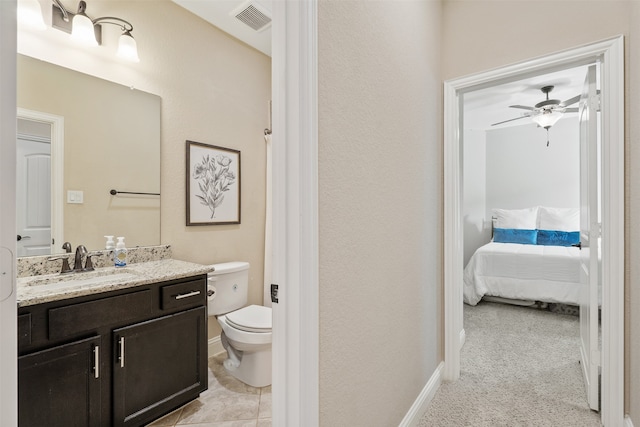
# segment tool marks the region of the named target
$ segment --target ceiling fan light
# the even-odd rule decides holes
[[[550,110],[546,110],[537,115],[532,116],[532,120],[539,126],[543,128],[547,129],[554,125],[562,116],[562,112]]]
[[[39,2],[36,0],[19,0],[17,7],[17,16],[19,22],[31,28],[39,30],[46,30],[46,25],[42,15],[42,11]]]

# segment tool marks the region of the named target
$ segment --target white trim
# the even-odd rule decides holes
[[[17,139],[27,140],[28,141],[40,143],[50,144],[51,142],[51,138],[50,136],[48,137],[33,135],[17,132]]]
[[[461,125],[459,99],[456,88],[451,82],[445,82],[444,89],[444,183],[444,263],[445,337],[444,359],[445,365],[443,375],[445,381],[453,381],[459,378],[460,372],[460,343],[459,334],[463,327],[463,304],[462,299],[463,261],[461,201],[461,154],[460,145],[457,141],[462,134],[459,130]]]
[[[633,423],[631,419],[628,415],[626,415],[624,421],[624,427],[634,427]]]
[[[444,233],[445,249],[444,278],[445,294],[445,361],[444,380],[454,380],[459,377],[460,365],[459,333],[462,327],[462,239],[460,203],[461,187],[460,179],[461,169],[459,132],[461,121],[459,94],[505,81],[514,80],[541,73],[559,70],[570,66],[589,63],[602,59],[603,104],[602,125],[603,137],[608,143],[604,145],[602,178],[603,208],[603,246],[602,250],[603,280],[611,285],[603,288],[602,327],[603,335],[602,364],[602,405],[601,420],[605,427],[619,427],[623,424],[624,378],[624,213],[624,108],[623,37],[621,36],[478,74],[444,82],[444,109],[445,227]]]
[[[466,341],[466,333],[465,329],[462,329],[460,332],[460,349],[462,349]]]
[[[602,76],[602,139],[607,142],[602,144],[602,281],[611,285],[602,287],[602,348],[601,417],[603,425],[607,427],[621,426],[624,418],[624,260],[625,256],[624,243],[624,193],[625,189],[624,176],[624,50],[623,39],[620,37],[603,52],[604,60],[601,68]]]
[[[51,128],[50,142],[51,146],[51,216],[52,238],[59,249],[64,241],[64,157],[64,117],[47,113],[17,107],[17,117],[23,119],[49,124]]]
[[[224,347],[223,347],[220,339],[220,335],[215,337],[208,340],[208,357],[211,357],[219,354],[225,351]]]
[[[273,379],[272,388],[273,400],[272,425],[316,427],[319,422],[319,390],[318,227],[317,187],[317,0],[300,1],[288,0],[273,3],[272,43],[273,47],[272,68],[273,126],[272,141],[273,183],[273,283],[279,284],[279,303],[273,305]]]
[[[401,427],[410,427],[417,426],[420,420],[425,413],[430,403],[433,399],[442,382],[442,374],[444,367],[444,362],[441,362],[438,366],[425,386],[422,390],[405,416],[398,426]]]
[[[16,41],[17,34],[16,25],[16,0],[2,1],[0,3],[0,201],[0,273],[0,344],[0,415],[0,425],[10,427],[18,426],[17,382],[17,319],[16,288],[16,215],[15,211],[16,189]]]

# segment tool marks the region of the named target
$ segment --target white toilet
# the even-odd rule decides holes
[[[222,344],[228,354],[228,358],[223,362],[227,371],[244,383],[256,387],[263,387],[271,384],[272,324],[272,308],[256,305],[245,306],[248,300],[248,284],[249,262],[230,262],[213,265],[214,271],[208,274],[208,315],[216,317],[222,328],[221,339]]]

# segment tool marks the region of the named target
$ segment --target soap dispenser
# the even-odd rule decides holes
[[[107,238],[105,248],[107,250],[111,250],[115,249],[115,244],[114,239],[113,241],[114,236],[107,235],[103,237]]]
[[[127,264],[127,250],[124,241],[124,237],[117,237],[117,242],[115,251],[114,256],[115,267],[125,267]]]

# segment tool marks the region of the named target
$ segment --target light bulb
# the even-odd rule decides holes
[[[549,110],[545,110],[539,114],[531,117],[533,121],[543,128],[547,129],[554,125],[562,116],[562,112]]]
[[[135,40],[131,35],[129,31],[125,31],[119,38],[117,56],[123,59],[133,62],[139,62],[140,60],[138,56],[137,49],[137,44]]]
[[[20,23],[37,30],[46,30],[46,25],[43,18],[41,8],[39,2],[36,0],[19,0],[17,7],[17,16]]]
[[[96,39],[95,34],[94,25],[90,18],[84,14],[78,13],[73,17],[72,24],[72,29],[71,38],[76,41],[85,45],[94,46],[98,46],[98,43]]]

